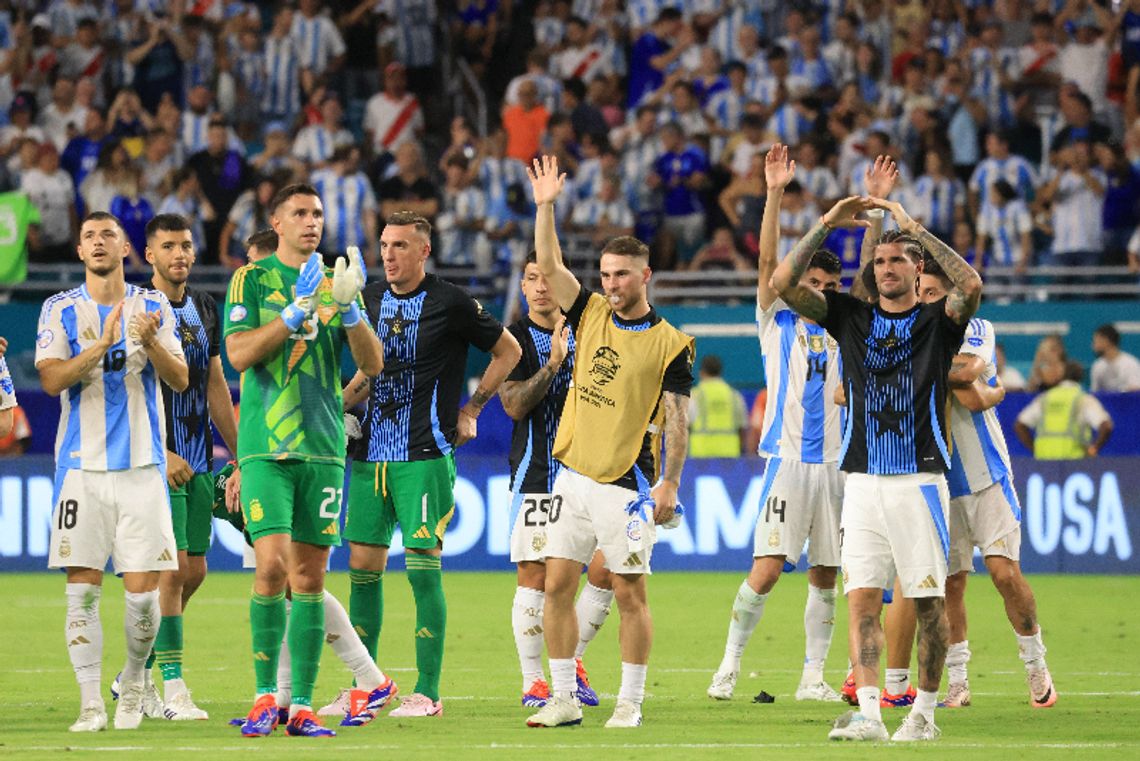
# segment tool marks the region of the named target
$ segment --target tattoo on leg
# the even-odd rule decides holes
[[[881,644],[880,639],[881,632],[878,619],[871,616],[864,616],[859,619],[859,664],[864,667],[878,669],[880,661]]]
[[[918,627],[918,653],[919,687],[925,691],[937,691],[940,684],[948,647],[948,629],[943,598],[920,598],[915,601]]]

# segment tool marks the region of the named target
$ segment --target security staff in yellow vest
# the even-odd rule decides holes
[[[747,426],[747,418],[743,396],[722,379],[722,362],[718,356],[709,354],[703,357],[700,364],[700,381],[692,392],[689,407],[690,427],[689,456],[693,458],[739,457],[742,451],[743,439]]]
[[[602,294],[585,289],[563,263],[556,232],[553,204],[563,190],[565,176],[559,173],[556,157],[544,156],[529,171],[536,208],[535,246],[538,266],[575,336],[573,374],[552,453],[563,466],[553,486],[547,526],[544,626],[551,676],[551,699],[526,722],[534,728],[581,724],[583,714],[576,698],[575,647],[579,638],[574,603],[583,564],[600,548],[610,571],[621,621],[622,678],[616,708],[606,727],[638,727],[641,721],[652,626],[646,595],[646,579],[657,526],[669,523],[674,516],[688,438],[688,398],[692,384],[693,341],[657,315],[646,297],[651,274],[646,244],[625,235],[605,244],[599,261]],[[664,463],[660,461],[662,434],[665,447]]]
[[[1113,421],[1096,397],[1083,391],[1078,384],[1081,376],[1080,365],[1056,361],[1043,364],[1040,370],[1043,382],[1047,389],[1036,397],[1019,415],[1015,423],[1015,432],[1023,444],[1040,460],[1070,460],[1097,456],[1113,430]]]

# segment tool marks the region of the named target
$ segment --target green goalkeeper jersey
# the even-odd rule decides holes
[[[327,273],[315,296],[315,314],[271,354],[241,374],[238,461],[295,459],[316,462],[344,462],[345,447],[339,362],[346,338],[338,308],[331,294],[331,279]],[[274,255],[236,270],[229,286],[225,308],[225,336],[261,327],[278,318],[282,310],[293,301],[299,269],[287,266]]]

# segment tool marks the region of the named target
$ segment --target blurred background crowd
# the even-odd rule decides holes
[[[394,208],[414,208],[436,223],[435,263],[485,273],[508,271],[527,249],[532,215],[524,166],[538,153],[555,153],[570,179],[558,211],[562,228],[588,243],[623,232],[651,241],[656,269],[751,269],[764,193],[760,158],[774,140],[793,146],[797,180],[784,195],[782,218],[785,251],[837,197],[861,192],[865,163],[881,153],[893,156],[902,170],[898,193],[912,213],[983,269],[996,266],[1013,279],[1040,267],[1127,266],[1140,273],[1137,205],[1140,200],[1140,2],[1133,0],[414,0],[272,3],[217,0],[0,0],[0,190],[22,190],[32,204],[16,211],[17,223],[35,221],[27,240],[32,264],[71,261],[76,219],[91,210],[111,210],[137,239],[152,214],[176,210],[197,220],[202,261],[238,267],[249,235],[267,225],[267,200],[281,183],[305,178],[321,189],[327,216],[323,247],[330,252],[359,244],[374,261],[379,218]],[[829,244],[851,266],[858,258],[858,234],[840,233]]]

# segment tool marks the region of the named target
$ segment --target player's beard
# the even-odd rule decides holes
[[[93,274],[103,277],[112,273],[117,269],[121,269],[123,260],[108,253],[103,255],[100,260],[96,260],[89,258],[84,261],[86,269]]]
[[[890,300],[897,299],[915,291],[914,282],[909,283],[904,279],[900,278],[895,281],[885,286],[880,283],[875,283],[880,297]]]

